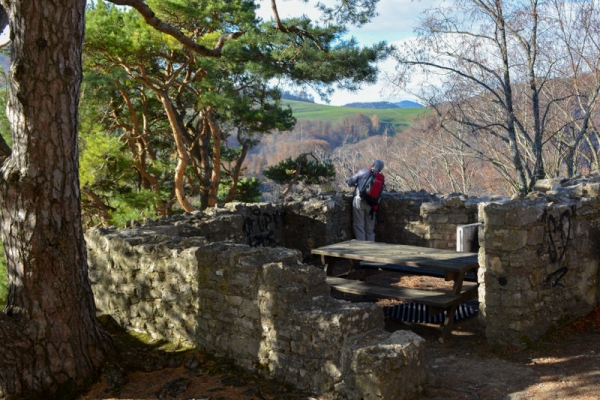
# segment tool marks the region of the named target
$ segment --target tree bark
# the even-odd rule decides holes
[[[13,140],[12,154],[3,162],[0,172],[1,233],[6,255],[9,293],[7,307],[0,317],[0,396],[14,395],[29,398],[69,393],[82,388],[95,378],[110,346],[109,340],[96,319],[96,310],[88,276],[87,255],[82,231],[77,146],[79,93],[82,73],[81,54],[84,30],[85,0],[38,1],[2,0],[8,13],[12,39],[8,110]]]
[[[185,193],[184,181],[185,175],[185,170],[188,164],[190,157],[184,141],[182,124],[179,116],[167,92],[165,91],[156,91],[167,114],[168,119],[172,129],[173,137],[176,147],[178,156],[174,179],[175,189],[175,194],[178,201],[182,207],[186,212],[191,212],[195,210]]]
[[[212,137],[212,172],[208,187],[208,207],[215,207],[217,203],[218,188],[221,177],[221,153],[222,133],[215,119],[214,110],[210,110],[207,115],[207,120]]]

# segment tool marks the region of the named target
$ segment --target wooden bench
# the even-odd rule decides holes
[[[360,267],[357,269],[377,270],[379,269],[383,271],[394,272],[405,274],[417,275],[441,278],[445,278],[445,274],[443,271],[429,268],[419,267],[412,267],[404,265],[400,265],[366,262],[360,262]],[[472,271],[465,274],[464,282],[477,282],[476,271]]]
[[[433,307],[432,312],[447,311],[442,328],[441,341],[450,335],[458,305],[477,296],[477,284],[463,285],[466,275],[476,273],[478,266],[477,253],[460,253],[456,251],[377,242],[352,240],[313,249],[312,254],[321,255],[321,261],[327,273],[327,282],[332,288],[346,293],[415,302]],[[450,293],[417,289],[397,286],[384,286],[361,281],[376,270],[398,270],[398,266],[408,266],[414,269],[413,273],[418,273],[419,269],[423,269],[423,275],[436,275],[454,281]],[[338,259],[350,259],[353,264],[352,269],[341,276],[334,277],[332,265]]]
[[[404,301],[412,301],[443,310],[455,305],[465,302],[474,297],[477,293],[477,285],[471,285],[465,286],[459,295],[451,294],[441,291],[425,290],[396,286],[375,284],[349,279],[337,277],[327,277],[326,280],[330,287],[345,293]]]

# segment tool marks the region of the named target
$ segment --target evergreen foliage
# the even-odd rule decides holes
[[[139,198],[143,198],[144,212],[165,215],[171,213],[176,200],[185,211],[194,209],[188,198],[199,199],[201,209],[241,198],[257,199],[258,180],[244,180],[244,163],[250,150],[257,146],[263,136],[292,129],[296,121],[289,106],[282,104],[280,88],[269,86],[274,79],[292,86],[309,86],[325,97],[335,88],[357,89],[364,82],[375,82],[377,73],[375,63],[388,56],[390,49],[384,42],[361,49],[353,39],[345,40],[346,22],[363,23],[373,14],[375,1],[348,1],[338,8],[321,8],[328,22],[321,25],[305,17],[262,21],[255,14],[257,3],[251,0],[205,2],[184,0],[161,1],[149,0],[139,7],[149,7],[157,18],[193,38],[193,45],[156,28],[136,10],[120,8],[99,0],[90,7],[86,16],[86,39],[84,47],[85,78],[82,114],[95,131],[113,137],[111,149],[122,153],[116,160],[127,162],[134,173],[129,176],[115,167],[116,176],[104,177],[86,170],[95,168],[93,163],[85,163],[83,176],[95,178],[86,180],[90,195],[101,201],[114,220],[116,209],[135,207]],[[119,185],[127,180],[128,191]],[[116,138],[124,145],[116,147]]]
[[[328,182],[335,178],[335,168],[333,164],[329,162],[320,163],[317,159],[309,160],[308,157],[313,155],[309,154],[303,154],[294,159],[289,158],[280,162],[277,165],[269,167],[263,172],[264,176],[279,184],[293,184],[297,183],[314,184],[320,184]]]
[[[256,178],[244,178],[237,182],[237,189],[232,201],[248,203],[253,203],[260,202],[262,197],[262,193],[260,189],[261,182]],[[224,181],[225,184],[220,187],[219,196],[219,204],[224,204],[229,192],[227,185],[228,181]]]

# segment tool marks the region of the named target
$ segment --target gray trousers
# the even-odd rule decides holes
[[[360,196],[355,196],[353,200],[353,228],[355,239],[362,240],[375,241],[375,235],[374,231],[376,218],[375,213],[371,218],[371,206],[361,199]]]

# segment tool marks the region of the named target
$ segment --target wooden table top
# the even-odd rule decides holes
[[[450,272],[465,272],[476,270],[479,266],[477,253],[469,253],[407,245],[355,240],[342,242],[325,246],[312,250],[311,253],[317,255],[367,261],[378,263],[405,265],[415,267],[425,267]]]

